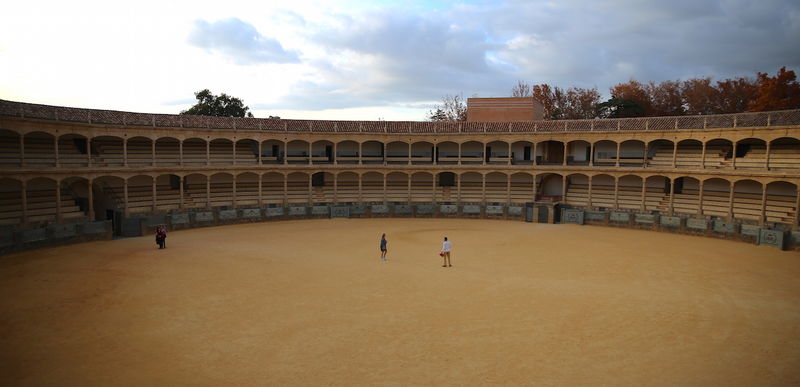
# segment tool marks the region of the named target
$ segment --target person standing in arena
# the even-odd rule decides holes
[[[442,267],[451,267],[450,257],[452,244],[451,243],[446,236],[445,238],[444,236],[444,240],[441,252],[441,256],[443,257],[444,261]]]
[[[380,243],[381,257],[381,261],[387,261],[386,255],[388,250],[387,249],[387,245],[388,243],[386,239],[386,234],[384,233],[381,238]]]

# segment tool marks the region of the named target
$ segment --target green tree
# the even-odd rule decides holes
[[[598,111],[597,115],[601,118],[617,118],[640,117],[645,115],[645,109],[640,104],[633,100],[615,97],[612,96],[608,101],[601,103],[597,105]]]
[[[198,103],[187,110],[181,112],[180,114],[209,116],[232,117],[254,117],[249,111],[249,107],[244,105],[243,101],[239,98],[233,97],[223,93],[218,96],[213,94],[207,88],[198,92],[194,93]]]
[[[427,119],[431,121],[466,121],[467,115],[467,106],[462,94],[457,94],[455,95],[446,95],[442,97],[442,105],[434,105],[434,110],[428,111]]]

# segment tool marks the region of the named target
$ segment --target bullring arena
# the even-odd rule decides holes
[[[797,258],[800,169],[800,111],[610,120],[467,123],[319,121],[201,117],[92,110],[0,101],[0,178],[3,197],[0,270],[2,347],[0,378],[12,385],[427,384],[654,385],[797,385],[800,381],[800,262]],[[442,268],[438,254],[444,235],[453,241],[453,268]],[[151,231],[161,223],[170,229],[166,250],[156,250]],[[379,262],[378,241],[382,232],[389,238],[389,262]]]

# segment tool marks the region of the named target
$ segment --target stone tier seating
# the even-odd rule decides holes
[[[121,141],[97,140],[92,144],[98,154],[93,155],[93,164],[100,166],[116,166],[123,165],[123,146]],[[129,142],[127,146],[128,166],[153,166],[153,153],[152,144],[148,142]],[[158,142],[155,149],[156,153],[155,161],[156,165],[179,165],[181,160],[179,144],[175,142]],[[183,148],[183,165],[206,165],[207,158],[205,144],[198,142],[185,142]],[[211,143],[208,156],[211,165],[222,165],[233,164],[234,158],[232,143]],[[239,142],[236,147],[235,160],[237,164],[257,164],[257,157],[249,143]]]
[[[679,146],[675,159],[675,164],[676,168],[701,168],[703,158],[701,146]],[[730,160],[726,160],[725,156],[728,151],[720,147],[710,146],[706,148],[705,161],[706,168],[711,169],[730,168]],[[673,147],[659,147],[654,154],[652,158],[648,161],[648,165],[652,167],[667,168],[672,168],[673,154]]]
[[[55,145],[53,139],[43,138],[29,138],[25,138],[25,167],[51,167],[55,166]],[[11,136],[0,136],[0,167],[19,167],[21,154],[20,149],[19,138]],[[71,139],[63,139],[58,142],[59,158],[59,163],[63,166],[77,166],[86,165],[88,160],[86,155],[81,153]]]
[[[800,169],[800,150],[797,146],[785,145],[776,145],[771,147],[770,152],[769,165],[770,169],[778,170],[795,169]],[[736,168],[745,169],[762,169],[766,167],[766,146],[758,147],[754,146],[742,157],[736,159]]]
[[[56,221],[56,193],[54,188],[50,190],[45,190],[27,191],[27,210],[29,222],[50,221]],[[7,225],[14,225],[22,223],[22,201],[20,196],[21,191],[7,192],[0,193],[0,224]],[[62,190],[61,195],[61,214],[63,219],[74,219],[84,217],[85,215],[76,204],[74,199],[67,190]]]
[[[642,190],[640,186],[619,186],[617,201],[617,208],[624,209],[641,210],[642,206]],[[647,187],[645,193],[645,211],[661,211],[666,212],[668,208],[669,195],[663,192],[663,188],[653,187]],[[591,203],[593,207],[599,207],[614,208],[614,187],[606,185],[598,185],[592,184],[592,198]],[[567,189],[566,202],[568,204],[579,206],[589,206],[588,184],[570,184]]]

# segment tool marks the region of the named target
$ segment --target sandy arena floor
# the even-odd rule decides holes
[[[355,219],[286,221],[171,232],[166,250],[157,250],[152,237],[89,243],[0,257],[0,379],[3,385],[145,386],[154,385],[490,385],[739,386],[800,385],[800,255],[742,243],[653,232],[570,225],[543,225],[505,221],[422,219]],[[453,268],[442,268],[437,253],[444,235],[453,240]],[[388,233],[390,263],[379,263],[378,240],[382,231]]]

